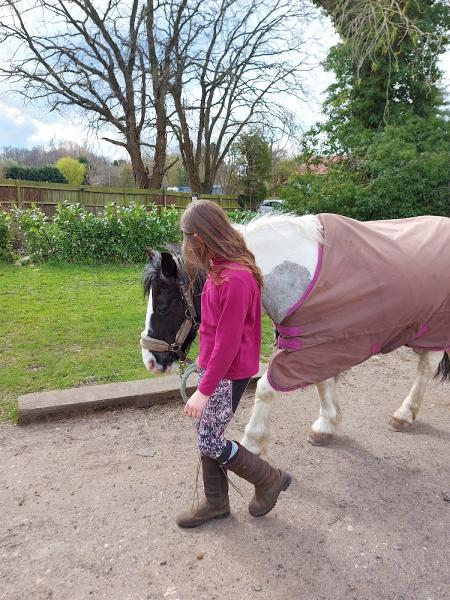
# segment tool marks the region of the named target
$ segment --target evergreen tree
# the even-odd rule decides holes
[[[321,175],[308,174],[294,177],[282,193],[290,210],[298,212],[334,212],[362,219],[398,218],[424,214],[438,214],[450,216],[450,121],[443,111],[444,100],[440,84],[442,74],[438,65],[439,57],[449,43],[450,9],[449,3],[441,0],[406,0],[400,3],[404,17],[414,25],[407,29],[395,27],[395,15],[392,22],[388,48],[385,39],[360,61],[355,58],[355,51],[349,28],[342,42],[331,49],[325,64],[336,76],[336,82],[328,88],[324,108],[329,120],[312,129],[304,138],[305,159],[320,161],[322,155],[340,155],[341,160],[328,165],[326,173]]]
[[[329,121],[315,130],[326,134],[330,152],[354,152],[370,137],[370,133],[388,124],[400,123],[411,115],[425,118],[435,115],[444,100],[439,84],[442,74],[438,66],[439,55],[443,53],[449,41],[450,19],[450,5],[445,1],[411,0],[402,3],[405,17],[416,25],[409,32],[392,25],[389,50],[384,42],[360,64],[356,63],[351,38],[347,38],[332,48],[325,63],[325,68],[335,74],[336,82],[328,88],[324,109]],[[422,36],[418,35],[417,28],[423,32]]]
[[[252,130],[247,133],[240,136],[232,151],[233,157],[239,174],[241,193],[241,198],[251,206],[267,197],[266,183],[271,174],[272,162],[272,156],[269,144],[262,134],[257,130]]]

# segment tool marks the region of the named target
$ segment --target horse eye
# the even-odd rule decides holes
[[[156,313],[159,315],[164,315],[168,313],[169,309],[169,303],[163,302],[159,302],[156,306]]]

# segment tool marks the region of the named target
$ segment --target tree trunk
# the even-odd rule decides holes
[[[199,193],[205,193],[201,179],[199,166],[195,160],[195,155],[192,141],[190,137],[189,128],[187,124],[184,110],[181,102],[181,98],[176,98],[175,103],[177,108],[181,126],[181,134],[179,138],[180,145],[180,149],[182,149],[182,155],[184,164],[192,192]]]
[[[213,167],[211,158],[211,154],[214,152],[208,147],[206,147],[204,153],[204,175],[202,185],[202,189],[203,193],[207,194],[211,194],[215,179],[216,172]]]
[[[150,186],[150,180],[149,176],[148,169],[145,165],[142,159],[141,151],[139,142],[136,140],[132,140],[131,142],[129,141],[127,145],[127,149],[130,157],[133,170],[134,177],[137,187],[144,189],[148,189]]]
[[[208,193],[203,189],[203,185],[199,175],[198,170],[191,156],[185,158],[184,165],[187,173],[191,189],[192,192],[197,193]]]
[[[156,103],[156,113],[157,117],[156,128],[156,138],[152,174],[150,180],[150,187],[153,189],[161,189],[165,172],[167,152],[167,132],[165,101],[164,98],[160,98]]]

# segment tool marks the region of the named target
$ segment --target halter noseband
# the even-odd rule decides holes
[[[196,332],[200,324],[197,317],[197,313],[194,304],[191,291],[186,284],[186,280],[182,275],[182,266],[178,257],[173,256],[177,269],[177,282],[185,307],[185,319],[182,323],[176,335],[173,343],[169,343],[165,341],[149,337],[144,330],[141,334],[140,344],[142,348],[150,351],[163,352],[170,351],[177,355],[181,361],[185,361],[189,347],[182,351],[182,346],[192,329]]]

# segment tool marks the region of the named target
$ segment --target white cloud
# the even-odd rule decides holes
[[[58,115],[51,113],[42,106],[39,111],[43,118],[37,118],[38,109],[29,105],[20,105],[20,100],[16,97],[10,96],[0,101],[0,146],[32,147],[37,146],[49,147],[52,143],[56,144],[70,142],[88,146],[91,150],[100,155],[106,156],[111,159],[128,158],[123,150],[100,139],[81,120],[69,119],[64,119]],[[114,133],[109,135],[114,138]]]
[[[52,141],[56,143],[60,142],[69,141],[82,145],[88,140],[88,132],[80,125],[66,121],[62,122],[52,122],[42,121],[32,117],[31,116],[30,121],[35,128],[35,133],[28,138],[27,145],[41,145],[48,146]]]
[[[23,111],[13,106],[11,106],[4,102],[0,102],[0,112],[4,118],[9,120],[17,125],[21,125],[26,124],[27,118]]]

